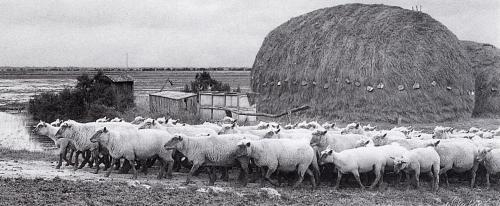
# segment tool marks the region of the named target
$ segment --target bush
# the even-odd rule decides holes
[[[219,91],[230,92],[231,90],[230,86],[229,84],[225,84],[214,79],[212,79],[209,72],[204,71],[201,73],[197,73],[195,77],[195,81],[191,81],[191,89],[188,91],[192,92],[197,93],[201,91]],[[187,85],[186,85],[184,89],[185,90],[189,89]]]
[[[135,106],[133,92],[126,94],[116,94],[112,87],[112,82],[106,77],[102,71],[99,71],[92,79],[86,74],[77,77],[78,81],[74,89],[65,89],[59,93],[50,92],[46,92],[39,95],[35,95],[29,102],[29,110],[35,120],[39,120],[52,121],[58,119],[93,120],[105,116],[111,117],[120,116],[119,111],[123,112]]]

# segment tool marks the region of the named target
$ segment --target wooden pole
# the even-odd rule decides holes
[[[278,118],[286,115],[289,114],[301,111],[306,110],[310,108],[311,107],[307,105],[303,105],[303,106],[291,109],[282,113],[276,114],[258,113],[249,113],[236,111],[233,109],[231,109],[223,107],[213,107],[212,109],[228,110],[234,113],[239,115],[254,116],[261,116],[273,118]]]

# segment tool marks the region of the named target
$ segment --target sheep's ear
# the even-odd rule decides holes
[[[249,142],[247,142],[246,145],[248,147],[250,147],[251,143]]]
[[[155,120],[153,118],[152,122],[153,126],[155,124]]]
[[[277,129],[275,132],[275,134],[278,134],[279,133],[281,129]]]
[[[322,132],[322,135],[325,135],[327,132],[327,130],[326,130]]]
[[[360,123],[356,123],[355,129],[358,129],[360,125]]]
[[[434,143],[434,147],[436,147],[440,142],[440,140],[439,140]]]
[[[334,151],[330,149],[328,152],[328,155],[331,155],[333,152]]]
[[[107,128],[105,126],[103,130],[104,133],[108,132]]]
[[[387,135],[387,133],[385,133],[381,136],[385,138]]]
[[[234,128],[236,125],[235,121],[233,124],[232,122],[231,128]]]
[[[391,156],[390,159],[395,160],[395,159],[396,158]]]

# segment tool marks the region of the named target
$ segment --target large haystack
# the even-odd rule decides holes
[[[487,117],[498,117],[500,114],[500,50],[489,44],[485,44],[467,41],[462,41],[462,44],[469,55],[472,65],[473,72],[475,77],[475,104],[473,114],[473,116],[480,117],[478,116]]]
[[[465,52],[456,36],[443,25],[426,14],[391,6],[379,5],[348,4],[314,11],[292,19],[278,27],[269,33],[256,57],[252,71],[252,89],[260,94],[258,111],[273,113],[280,112],[292,107],[307,104],[313,107],[302,114],[306,117],[328,119],[393,121],[400,119],[406,122],[440,121],[471,116],[474,100],[470,93],[474,88],[470,65]]]

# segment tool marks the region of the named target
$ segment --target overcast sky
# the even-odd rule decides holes
[[[0,0],[0,66],[43,66],[124,67],[126,63],[125,56],[129,53],[129,63],[131,67],[147,66],[196,67],[237,66],[251,67],[264,38],[271,30],[293,17],[321,8],[342,4],[360,2],[352,0],[173,0],[143,0],[139,1],[119,0],[112,1],[104,0]],[[461,39],[489,43],[500,47],[500,0],[483,0],[479,1],[467,0],[365,0],[364,3],[379,3],[398,6],[409,9],[416,4],[422,5],[424,11],[445,25]]]

